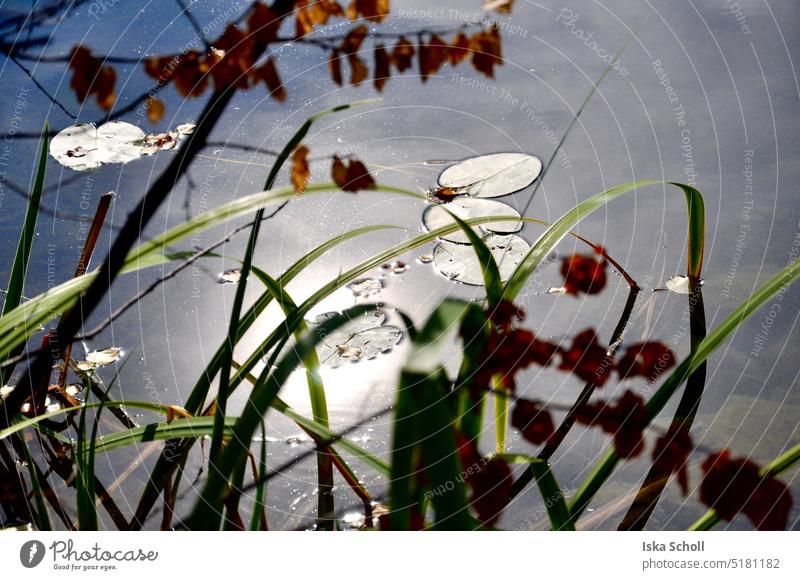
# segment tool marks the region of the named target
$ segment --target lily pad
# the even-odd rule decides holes
[[[223,272],[219,275],[217,280],[219,284],[235,284],[239,282],[241,278],[241,270],[237,268],[238,269],[233,269]]]
[[[145,134],[139,127],[122,121],[112,121],[97,127],[91,123],[81,124],[68,127],[53,137],[49,149],[50,154],[61,164],[77,171],[95,170],[105,164],[125,163],[141,157]]]
[[[450,280],[469,285],[482,286],[484,281],[481,265],[472,246],[443,241],[434,248],[434,263],[439,272]],[[499,266],[500,276],[503,282],[508,280],[530,249],[530,245],[522,238],[516,235],[504,236],[491,234],[483,239]]]
[[[395,327],[382,325],[386,317],[385,313],[378,311],[373,311],[360,316],[349,321],[325,337],[318,348],[318,354],[321,364],[330,368],[337,368],[349,363],[355,363],[376,358],[380,354],[390,351],[399,343],[402,337],[402,331]],[[307,322],[310,326],[315,327],[339,313],[324,313]]]
[[[542,169],[541,160],[534,156],[521,153],[499,153],[470,158],[451,166],[440,175],[438,182],[441,187],[453,189],[466,188],[469,194],[474,197],[498,197],[518,191],[530,185],[539,175]]]
[[[347,287],[353,294],[357,298],[367,298],[380,293],[383,289],[383,285],[380,279],[365,278],[357,280],[349,284]]]
[[[441,205],[437,204],[428,206],[425,210],[422,217],[423,224],[428,231],[450,225],[454,223],[451,213],[463,220],[492,216],[506,216],[519,218],[520,214],[513,208],[501,202],[485,199],[463,197]],[[523,225],[521,221],[498,221],[496,222],[489,222],[473,228],[482,235],[481,231],[505,235],[520,231]],[[469,239],[460,229],[441,237],[441,239],[462,244],[469,244]]]
[[[123,352],[121,348],[116,347],[112,347],[107,349],[87,353],[85,360],[75,363],[78,370],[85,371],[90,371],[98,367],[106,366],[115,362],[122,356]]]
[[[666,281],[665,286],[667,290],[674,293],[687,295],[690,294],[689,277],[685,276],[676,276]],[[701,287],[704,283],[701,279],[700,283]]]

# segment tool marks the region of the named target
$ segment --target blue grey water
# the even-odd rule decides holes
[[[494,15],[502,30],[504,63],[489,80],[464,63],[446,66],[423,84],[415,70],[391,78],[380,103],[329,117],[314,126],[306,141],[313,155],[312,182],[328,181],[331,153],[354,153],[385,183],[415,190],[433,185],[440,167],[423,164],[428,159],[454,159],[500,151],[524,151],[546,160],[592,86],[617,50],[631,42],[587,106],[529,207],[531,188],[501,200],[549,222],[595,192],[632,179],[680,180],[696,186],[705,196],[707,216],[704,299],[711,329],[761,284],[797,257],[800,241],[797,189],[800,164],[800,88],[794,62],[800,55],[800,5],[769,0],[516,1],[511,15]],[[696,500],[702,450],[725,448],[763,464],[798,442],[797,289],[792,287],[751,317],[709,361],[707,386],[692,433],[699,449],[692,457],[689,498],[671,481],[649,525],[650,529],[683,529],[706,511]],[[236,148],[231,143],[278,150],[309,114],[337,104],[377,95],[372,85],[336,87],[328,77],[326,57],[316,45],[283,45],[275,54],[289,96],[283,104],[269,98],[262,86],[236,95],[203,157],[196,160],[142,236],[152,236],[185,218],[261,189],[273,157]],[[236,266],[244,245],[241,235],[224,248],[225,259],[208,259],[161,286],[87,347],[119,346],[130,359],[113,391],[116,397],[181,404],[224,334],[235,287],[216,283],[215,274]],[[578,232],[606,248],[644,288],[626,340],[662,340],[681,357],[689,352],[685,295],[649,291],[686,270],[686,207],[681,191],[650,185],[606,206],[582,222]],[[256,263],[274,276],[329,237],[362,225],[391,224],[408,228],[367,235],[333,250],[303,273],[288,289],[298,302],[340,271],[419,231],[423,202],[373,192],[325,194],[297,198],[263,227]],[[118,226],[174,153],[165,151],[155,156],[81,175],[49,159],[44,206],[62,215],[42,214],[24,293],[30,297],[70,277],[75,267],[87,219],[102,192],[117,191],[108,223]],[[93,2],[80,3],[69,17],[33,33],[46,35],[46,45],[28,52],[64,56],[79,42],[101,54],[141,57],[180,51],[201,42],[174,2]],[[32,176],[37,134],[46,119],[57,131],[73,123],[12,61],[1,59],[0,152],[0,263],[9,265],[26,204],[13,186],[27,190]],[[551,339],[565,339],[591,326],[607,341],[625,304],[627,286],[616,276],[602,294],[584,299],[541,293],[561,282],[552,263],[527,288],[520,300],[529,313],[525,324]],[[392,402],[395,380],[407,353],[407,342],[378,359],[324,372],[333,426],[340,429],[365,419]],[[402,275],[386,277],[379,299],[397,324],[396,307],[420,322],[443,297],[477,298],[481,292],[452,283],[415,259],[432,248],[421,248],[402,257],[411,267]],[[308,459],[268,485],[269,521],[273,528],[301,528],[313,525],[315,464]],[[393,1],[393,16],[378,29],[392,31],[447,28],[482,17],[480,0]],[[649,465],[645,458],[623,464],[580,522],[587,529],[615,529]],[[107,485],[120,478],[116,494],[126,515],[132,510],[155,455],[151,446],[112,452],[97,461]],[[551,462],[558,480],[568,493],[576,489],[609,441],[593,430],[575,429]],[[24,61],[40,84],[83,122],[103,117],[91,99],[81,106],[69,88],[70,76],[63,63]],[[183,99],[169,85],[157,93],[167,106],[163,120],[152,126],[139,108],[121,117],[151,133],[196,120],[205,98]],[[555,371],[534,369],[519,379],[522,394],[568,405],[582,388],[577,379]],[[273,468],[309,446],[295,426],[272,413],[268,416],[269,462]],[[539,492],[532,486],[508,508],[498,526],[510,529],[545,529],[548,523]],[[192,12],[213,39],[249,2],[193,2]],[[87,324],[97,323],[117,305],[159,276],[156,268],[125,276]],[[152,83],[138,64],[118,64],[117,109],[149,90]],[[390,448],[390,419],[371,420],[354,435],[366,449],[386,457]],[[243,357],[281,318],[272,309],[255,326],[237,355]],[[303,377],[298,374],[282,395],[302,412],[310,412]],[[355,300],[345,288],[314,309],[318,313],[349,307]],[[215,240],[243,221],[238,220],[180,244],[181,250]],[[638,380],[606,387],[596,396],[611,397],[629,387],[646,396],[653,388]],[[336,506],[349,517],[359,504],[340,480]],[[385,492],[385,480],[359,464],[358,471],[378,498]],[[184,513],[198,490],[188,477],[179,508]],[[0,2],[3,14],[29,9],[30,1]],[[512,437],[510,451],[532,453],[536,449]],[[542,228],[528,224],[520,235],[532,243]],[[782,476],[797,495],[800,485],[796,471]],[[106,228],[97,252],[103,255],[115,230]],[[491,452],[494,428],[487,422],[483,443]],[[321,33],[339,33],[349,25],[339,20]],[[750,529],[741,517],[719,528]],[[447,355],[449,369],[458,361],[455,345]],[[570,253],[576,246],[565,240],[557,252]],[[255,298],[259,284],[250,281],[248,300]],[[657,423],[667,426],[674,403]],[[795,507],[790,522],[797,529],[800,510]]]

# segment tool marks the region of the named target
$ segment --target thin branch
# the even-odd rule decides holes
[[[204,32],[202,27],[193,14],[189,9],[189,8],[183,0],[175,0],[175,2],[181,9],[182,13],[188,20],[203,43],[206,49],[210,50],[210,43]]]
[[[21,63],[12,55],[8,55],[8,58],[13,62],[27,75],[37,88],[68,116],[73,119],[77,119],[77,116],[70,111],[35,78],[31,70],[26,67]]]
[[[249,222],[236,228],[223,238],[196,252],[177,266],[172,270],[155,281],[149,286],[117,308],[110,316],[91,330],[74,338],[77,341],[90,340],[96,337],[120,316],[148,295],[155,291],[161,284],[171,279],[201,258],[209,254],[219,247],[225,244],[238,234],[252,227],[253,222]],[[269,215],[263,217],[263,221],[273,218],[289,203],[285,201]]]

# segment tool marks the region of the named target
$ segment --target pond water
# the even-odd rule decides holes
[[[382,102],[323,119],[313,127],[305,143],[312,152],[312,182],[328,181],[330,154],[356,154],[382,183],[414,190],[431,187],[444,166],[424,163],[504,151],[527,152],[546,160],[612,54],[633,39],[582,114],[531,202],[531,187],[501,200],[527,216],[552,221],[589,195],[622,182],[646,178],[688,182],[704,193],[707,215],[704,298],[709,329],[797,255],[800,225],[796,190],[800,165],[800,86],[792,63],[800,54],[800,5],[766,0],[609,1],[579,0],[558,3],[518,0],[511,15],[495,15],[501,27],[504,62],[490,80],[465,64],[447,65],[423,84],[414,70],[393,77],[386,85]],[[759,311],[709,361],[707,384],[692,434],[702,450],[726,447],[763,464],[798,442],[797,291],[794,287]],[[325,55],[314,45],[280,47],[276,56],[288,95],[283,104],[269,98],[263,87],[237,94],[208,146],[142,236],[151,237],[186,217],[261,189],[273,158],[264,152],[242,150],[237,144],[277,151],[309,114],[336,104],[376,96],[372,84],[338,87],[330,81]],[[225,333],[235,285],[218,283],[218,274],[237,267],[245,245],[241,235],[222,248],[223,259],[206,259],[151,294],[88,346],[90,350],[118,345],[130,359],[113,390],[116,397],[181,404]],[[643,287],[626,341],[647,337],[667,343],[681,358],[688,353],[687,297],[653,290],[686,269],[686,206],[679,189],[642,188],[582,221],[578,233],[603,246]],[[407,228],[368,234],[327,253],[288,287],[297,303],[343,270],[421,230],[422,201],[375,192],[325,194],[299,197],[263,226],[256,264],[274,276],[327,239],[356,227],[386,223]],[[175,152],[165,151],[124,165],[108,165],[92,173],[77,173],[49,160],[44,205],[68,216],[41,215],[25,293],[32,296],[72,276],[88,218],[102,192],[118,192],[97,251],[103,255],[115,230]],[[45,55],[65,55],[79,41],[101,54],[139,57],[176,52],[199,41],[174,2],[131,1],[78,5],[73,15],[46,29]],[[10,264],[25,206],[13,184],[28,188],[37,142],[24,134],[38,133],[45,119],[57,131],[74,123],[12,62],[4,58],[0,72],[5,95],[0,106],[0,130],[5,136],[0,208],[0,263]],[[390,416],[369,419],[393,401],[395,381],[407,353],[407,339],[374,360],[323,370],[333,428],[342,429],[363,421],[352,436],[367,449],[386,458],[390,447]],[[546,293],[562,283],[556,262],[547,264],[519,297],[528,314],[525,324],[551,340],[566,339],[591,326],[607,342],[626,302],[627,285],[615,276],[603,293],[583,299]],[[432,244],[399,257],[408,269],[396,274],[377,269],[367,277],[383,280],[379,293],[360,299],[345,287],[313,309],[313,316],[367,301],[383,302],[388,324],[402,327],[397,309],[421,323],[443,297],[479,298],[482,290],[450,281],[419,257],[433,252]],[[310,457],[269,483],[269,524],[275,529],[310,528],[314,521],[316,464]],[[392,17],[378,28],[387,32],[448,28],[480,16],[480,0],[440,1],[394,0]],[[580,522],[588,529],[616,529],[648,466],[645,458],[623,464]],[[104,483],[119,481],[116,497],[128,516],[157,454],[144,445],[98,458]],[[597,430],[574,429],[551,462],[564,490],[575,490],[609,441]],[[706,511],[695,501],[701,454],[695,454],[690,475],[693,494],[686,500],[672,481],[650,521],[649,529],[682,529]],[[570,405],[583,385],[575,377],[538,368],[519,377],[521,394]],[[64,63],[27,62],[38,82],[86,122],[103,116],[91,99],[81,108],[70,89]],[[182,99],[170,85],[158,93],[168,110],[155,127],[137,109],[121,117],[151,133],[195,121],[205,99]],[[311,446],[295,425],[272,412],[268,417],[269,464],[274,468]],[[548,522],[538,490],[532,486],[507,509],[498,526],[509,529],[544,529]],[[212,38],[249,3],[204,1],[193,4],[193,14]],[[160,276],[156,268],[123,277],[87,325],[92,328],[116,306]],[[152,86],[139,65],[118,64],[118,108]],[[271,308],[250,331],[237,354],[243,358],[282,318]],[[311,413],[304,377],[299,371],[281,396],[302,413]],[[178,510],[183,515],[199,490],[191,481],[202,457],[193,454]],[[358,501],[338,479],[337,512],[344,516],[358,510]],[[184,250],[216,240],[244,221],[239,220],[181,244]],[[377,499],[385,495],[385,480],[359,464],[357,471]],[[609,397],[630,387],[645,395],[653,390],[642,381],[606,386],[599,396]],[[542,228],[528,223],[519,234],[531,244]],[[28,9],[29,1],[4,2],[1,13]],[[797,497],[800,483],[795,471],[782,477]],[[511,440],[510,452],[534,452],[526,442]],[[483,444],[491,451],[494,428],[487,421]],[[743,517],[719,528],[750,529]],[[447,354],[449,369],[458,364],[456,344]],[[256,280],[249,281],[248,301],[261,292]],[[566,240],[557,251],[567,255],[577,246]],[[665,427],[675,408],[672,404],[658,424]],[[327,32],[346,30],[338,20]],[[798,506],[789,521],[798,528]],[[157,513],[147,525],[158,528]],[[290,183],[285,171],[278,185]]]

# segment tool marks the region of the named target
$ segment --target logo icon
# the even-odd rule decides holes
[[[45,555],[45,546],[41,541],[35,540],[30,540],[23,544],[20,550],[20,560],[23,566],[27,568],[33,568],[40,564]]]

